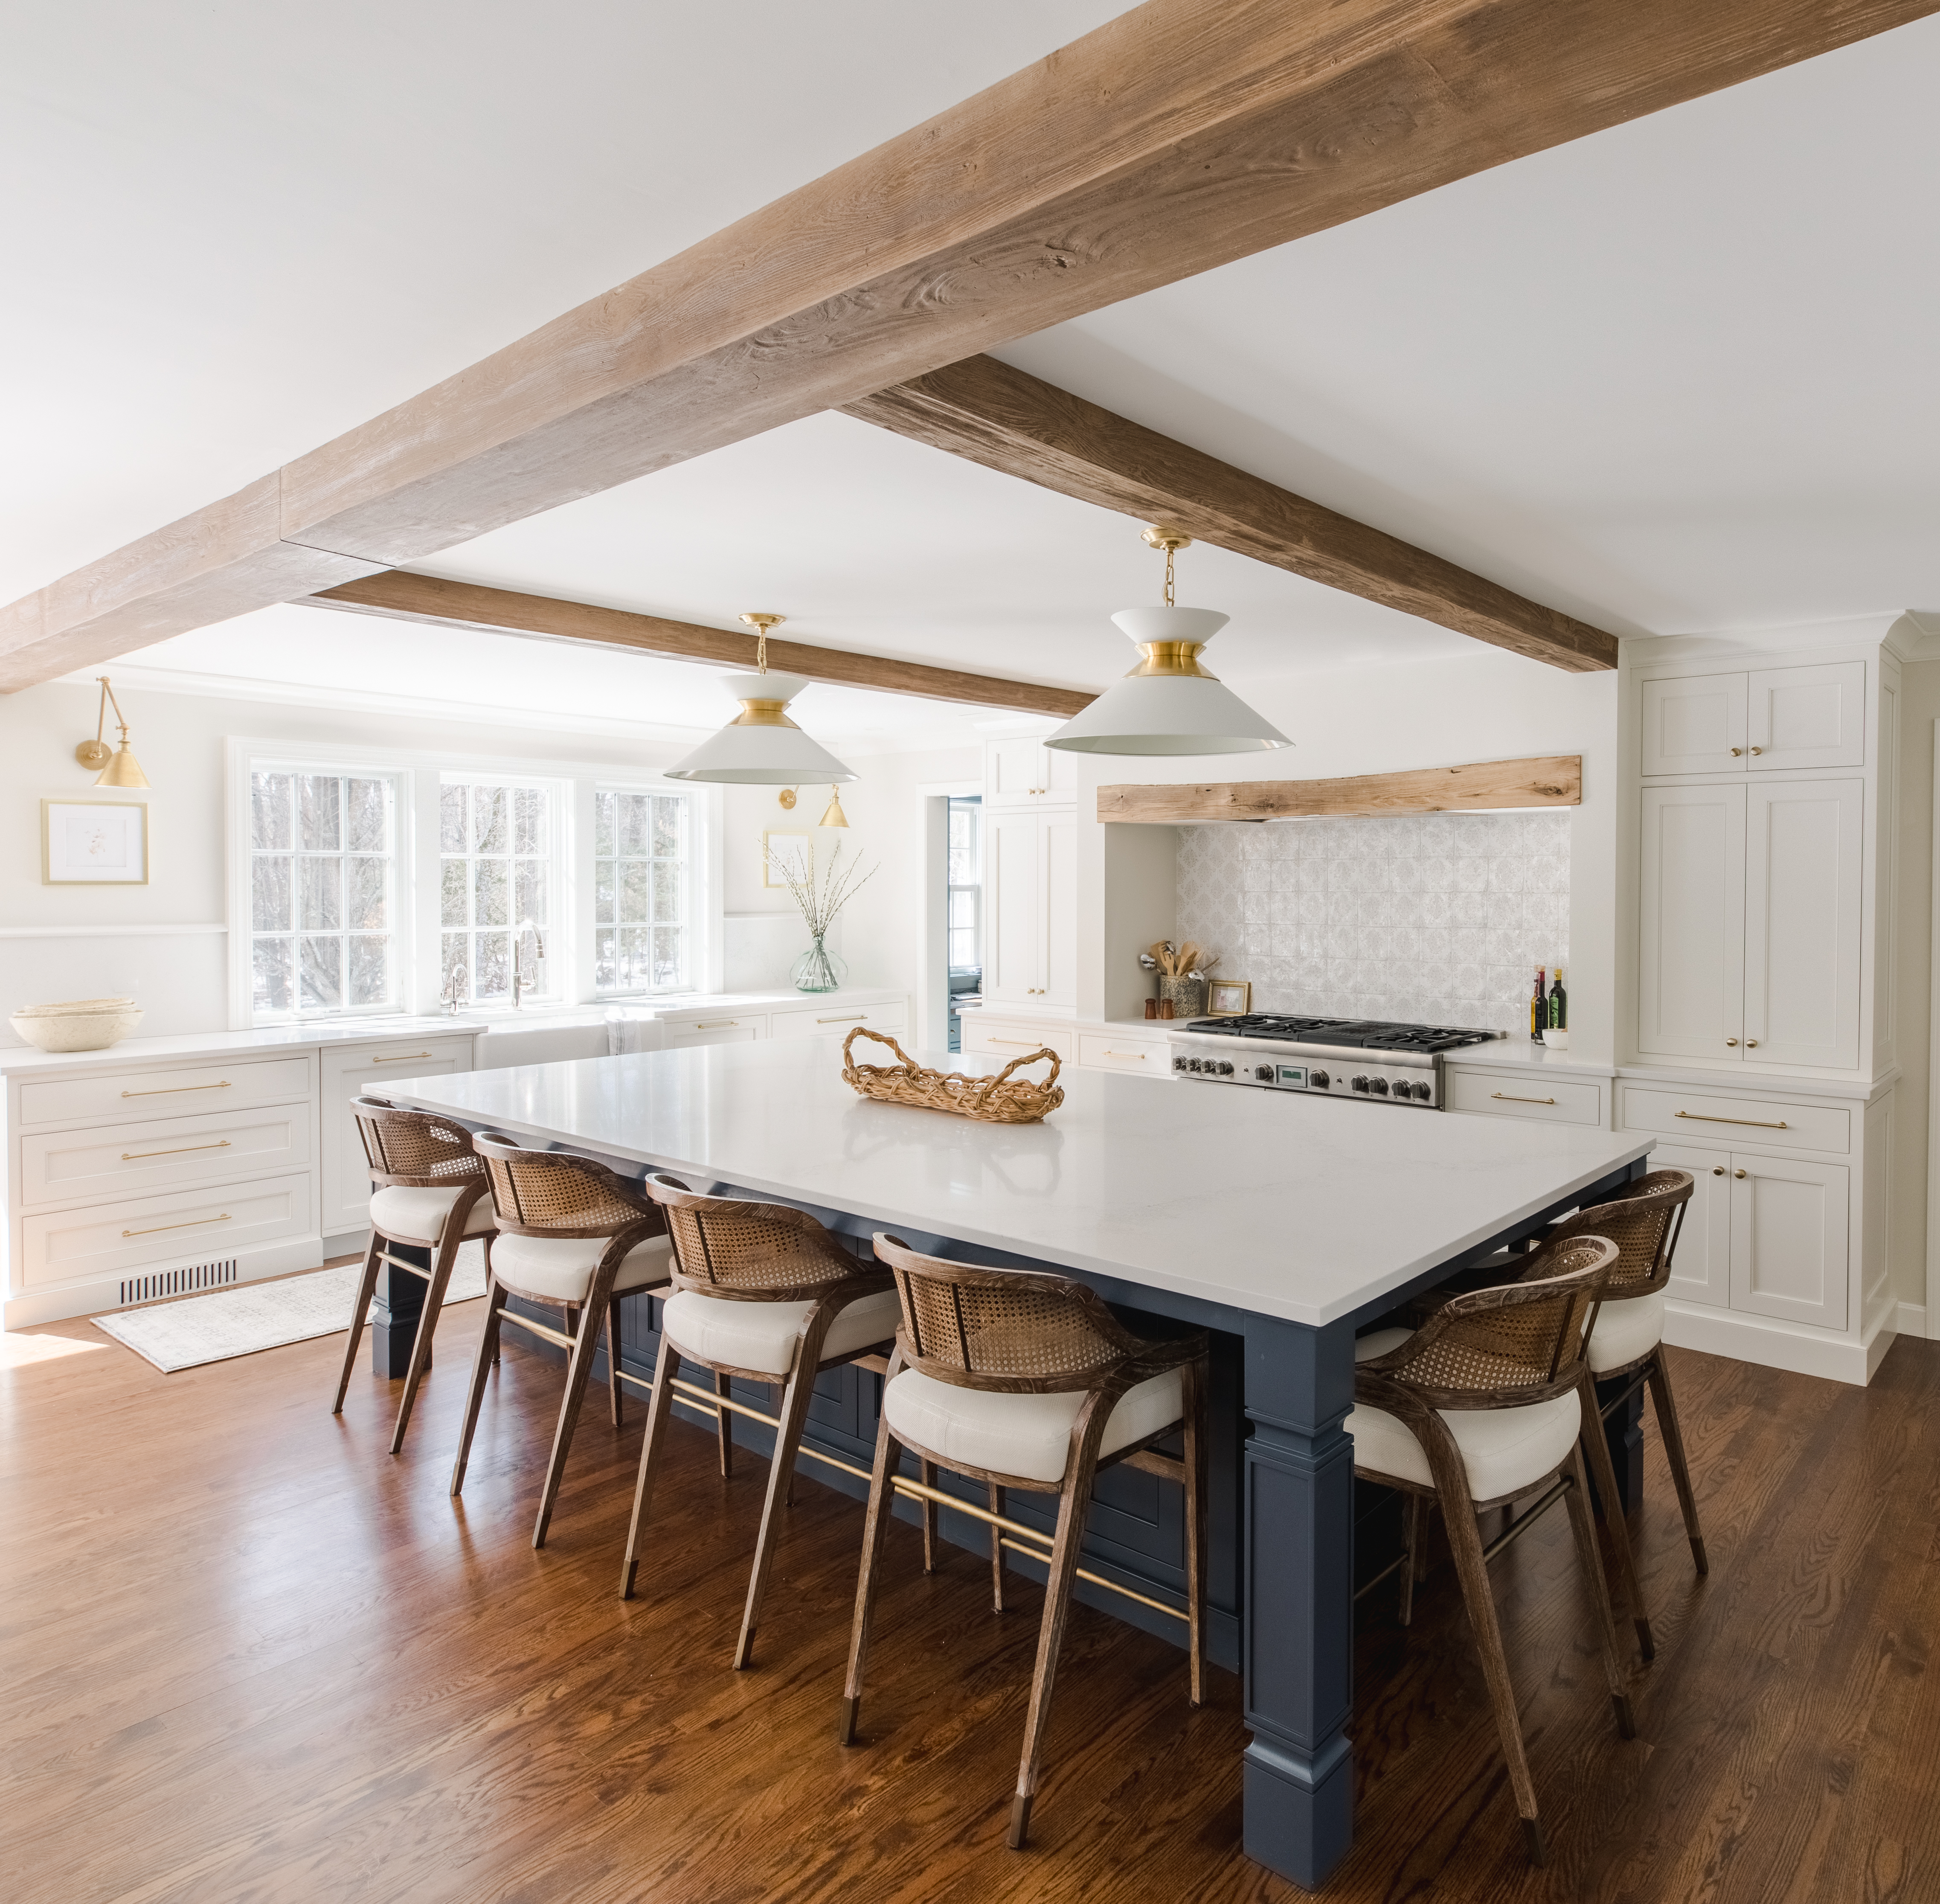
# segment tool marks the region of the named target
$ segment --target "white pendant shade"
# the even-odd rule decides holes
[[[1047,748],[1117,755],[1193,755],[1267,751],[1293,744],[1197,664],[1198,651],[1229,619],[1218,611],[1167,606],[1127,609],[1112,618],[1143,651],[1139,666],[1045,740]]]
[[[666,774],[668,778],[715,783],[798,785],[804,782],[836,783],[855,780],[858,776],[795,725],[782,710],[809,683],[804,677],[770,673],[724,676],[721,685],[742,703],[742,713]]]

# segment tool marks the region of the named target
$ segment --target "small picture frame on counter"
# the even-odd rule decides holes
[[[1208,1017],[1242,1016],[1250,1012],[1250,981],[1216,978],[1209,981],[1206,1010]]]

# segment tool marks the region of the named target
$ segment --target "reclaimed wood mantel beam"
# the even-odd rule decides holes
[[[912,378],[1036,330],[1359,217],[1481,171],[1783,67],[1940,10],[1940,0],[1153,0],[802,188],[227,497],[0,610],[0,689],[16,689],[196,627],[424,558],[500,526]]]
[[[846,414],[1064,494],[1149,522],[1179,526],[1198,540],[1251,557],[1570,672],[1609,670],[1618,665],[1615,636],[1523,597],[1441,557],[1286,490],[988,356],[978,355],[843,407]]]
[[[449,627],[474,628],[620,646],[651,655],[750,670],[756,665],[757,639],[755,635],[554,597],[528,594],[395,569],[349,581],[306,598],[302,604]],[[770,638],[767,652],[770,667],[819,682],[1069,718],[1094,698],[1090,694]]]
[[[1569,807],[1582,804],[1582,757],[1559,756],[1493,761],[1309,781],[1260,780],[1212,784],[1131,784],[1100,786],[1097,792],[1097,818],[1105,822],[1179,825],[1249,822],[1305,816],[1371,817],[1447,812]]]

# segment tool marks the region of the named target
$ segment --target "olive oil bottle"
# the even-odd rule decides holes
[[[1554,969],[1552,985],[1548,998],[1547,1029],[1567,1030],[1567,996],[1564,985],[1563,970],[1560,967]]]

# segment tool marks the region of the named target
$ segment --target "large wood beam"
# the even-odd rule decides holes
[[[306,597],[305,605],[450,627],[486,629],[548,638],[616,645],[651,655],[747,670],[755,666],[758,641],[754,635],[548,597],[531,595],[400,570],[377,573]],[[770,667],[817,682],[932,699],[1069,718],[1094,698],[1090,694],[770,638],[767,650]]]
[[[1618,644],[1613,636],[1526,598],[1439,557],[1277,487],[990,357],[978,355],[843,407],[846,414],[1046,487],[1145,520],[1180,526],[1196,538],[1572,672],[1615,668]]]
[[[1212,784],[1131,784],[1100,786],[1097,792],[1097,815],[1100,822],[1146,824],[1204,824],[1316,816],[1363,817],[1581,805],[1582,795],[1581,756],[1523,758],[1309,781],[1263,780]]]
[[[1151,0],[1078,41],[816,181],[296,461],[257,487],[274,499],[273,518],[244,533],[212,533],[205,510],[0,613],[0,688],[17,688],[185,629],[340,583],[349,572],[405,564],[514,520],[913,377],[1018,336],[1363,215],[1474,173],[1801,60],[1939,10],[1940,0]]]

